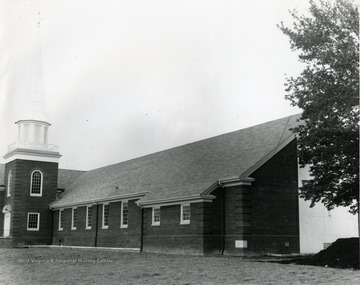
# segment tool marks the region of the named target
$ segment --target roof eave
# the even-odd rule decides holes
[[[279,152],[292,141],[297,137],[295,135],[291,135],[277,146],[276,148],[271,151],[261,159],[254,164],[254,165],[249,168],[239,176],[243,177],[247,177],[257,170],[258,169],[274,156]]]
[[[143,208],[147,208],[155,206],[165,206],[178,205],[184,203],[190,203],[207,202],[211,202],[217,197],[213,195],[205,195],[195,194],[197,195],[193,195],[180,197],[157,199],[146,201],[141,202],[141,201],[136,202],[137,205]]]
[[[65,204],[56,205],[52,205],[54,204],[58,202],[59,201],[52,202],[49,206],[51,210],[62,209],[64,208],[77,207],[88,205],[92,205],[102,203],[111,202],[115,202],[124,200],[129,199],[134,199],[138,198],[139,199],[148,193],[149,192],[143,192],[139,193],[133,193],[114,196],[95,199],[78,202],[64,203]]]

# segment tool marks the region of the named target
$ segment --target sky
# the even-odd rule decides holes
[[[7,151],[7,146],[17,140],[17,129],[15,123],[23,113],[31,68],[31,60],[40,38],[43,67],[43,85],[48,116],[51,124],[48,143],[59,145],[61,155],[60,168],[88,170],[141,156],[301,112],[298,108],[290,106],[290,102],[284,99],[286,77],[299,75],[303,67],[298,60],[296,52],[291,51],[289,40],[276,26],[282,21],[291,27],[292,19],[288,11],[295,9],[305,14],[309,5],[306,0],[218,0],[65,0],[59,1],[37,0],[2,0],[0,6],[0,163],[5,163],[2,157]]]

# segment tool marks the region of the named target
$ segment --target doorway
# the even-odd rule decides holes
[[[4,214],[4,232],[3,236],[5,237],[9,237],[10,235],[10,229],[11,213],[9,212]]]

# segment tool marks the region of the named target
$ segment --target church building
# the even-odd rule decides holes
[[[330,212],[320,205],[310,209],[308,203],[298,198],[298,190],[303,180],[309,179],[307,171],[298,167],[296,136],[290,130],[299,123],[300,115],[294,115],[236,131],[89,171],[59,169],[60,154],[57,146],[48,143],[50,123],[45,110],[45,99],[42,82],[41,54],[36,54],[32,67],[34,78],[30,80],[27,109],[16,123],[18,130],[16,142],[10,145],[4,157],[5,163],[0,166],[0,247],[19,247],[35,245],[70,246],[125,248],[149,252],[240,255],[269,254],[315,253],[341,237],[357,236],[357,217],[350,215],[346,209],[336,209]]]
[[[331,214],[323,209],[314,213],[298,196],[299,185],[305,176],[298,166],[296,151],[296,139],[290,129],[298,123],[299,115],[290,116],[248,128],[203,140],[90,171],[82,171],[59,169],[58,164],[60,157],[57,146],[48,144],[47,139],[49,124],[42,106],[34,106],[42,100],[33,100],[28,104],[37,111],[28,113],[16,123],[18,127],[18,140],[10,145],[4,157],[6,165],[0,165],[0,205],[2,212],[0,219],[0,247],[19,247],[33,245],[78,246],[124,248],[152,252],[164,252],[198,254],[220,254],[237,255],[307,253],[317,252],[338,238],[357,235],[356,218],[343,211],[336,210]]]

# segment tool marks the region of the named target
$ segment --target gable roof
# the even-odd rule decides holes
[[[67,189],[69,185],[73,183],[78,177],[86,172],[87,171],[73,170],[63,169],[59,169],[58,176],[58,189]]]
[[[239,177],[245,178],[263,163],[270,158],[295,137],[289,129],[297,124],[300,114],[291,116],[196,142],[177,147],[123,162],[89,171],[79,176],[50,207],[57,208],[94,201],[104,201],[117,198],[134,197],[142,197],[138,203],[148,203],[155,201],[174,199],[180,199],[186,197],[202,197],[219,179]]]

